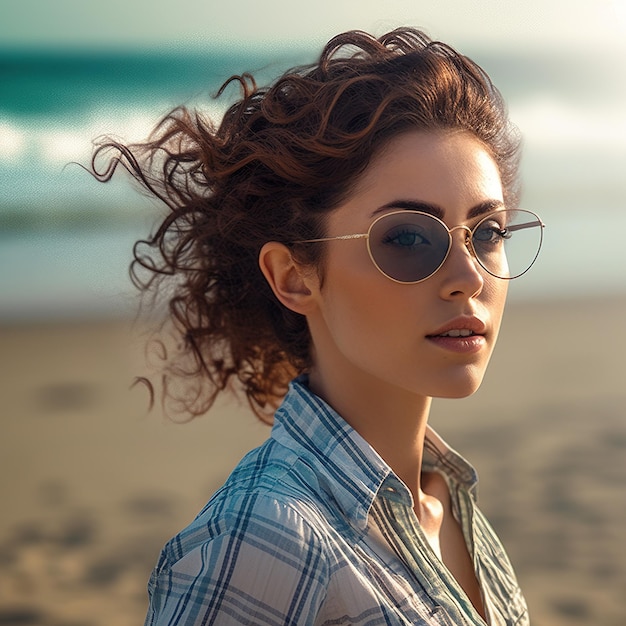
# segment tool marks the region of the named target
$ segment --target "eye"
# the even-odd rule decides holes
[[[478,243],[485,244],[498,244],[512,237],[512,232],[500,224],[495,220],[488,220],[488,221],[481,223],[478,228],[474,231],[473,240]]]
[[[399,226],[386,232],[382,240],[383,244],[394,246],[400,249],[408,250],[421,245],[430,245],[430,241],[425,236],[424,232],[417,228],[412,226]]]

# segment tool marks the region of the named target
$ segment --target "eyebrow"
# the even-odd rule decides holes
[[[409,200],[394,200],[378,208],[372,213],[372,217],[383,211],[390,209],[411,210],[427,213],[443,220],[445,213],[444,209],[438,205],[421,201]],[[491,199],[482,202],[470,208],[467,214],[467,219],[472,219],[485,214],[504,208],[504,204],[501,200]]]
[[[478,204],[473,207],[468,211],[467,218],[470,219],[505,208],[504,203],[500,200],[493,199],[484,201]]]

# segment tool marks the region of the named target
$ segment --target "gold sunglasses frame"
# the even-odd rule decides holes
[[[456,230],[466,230],[465,245],[483,270],[491,275],[502,280],[512,280],[525,274],[534,264],[537,259],[543,243],[543,232],[546,226],[539,216],[533,212],[525,209],[501,209],[489,213],[481,218],[472,229],[466,225],[460,225],[450,228],[440,219],[432,214],[421,211],[407,210],[399,210],[386,213],[376,218],[370,225],[366,233],[361,233],[296,241],[294,244],[325,242],[339,240],[366,239],[368,253],[373,264],[388,279],[400,284],[417,284],[431,278],[445,263],[453,246],[452,233]],[[405,281],[399,280],[389,275],[378,265],[371,251],[370,240],[371,231],[378,222],[384,219],[399,214],[423,215],[441,224],[448,234],[448,246],[444,257],[440,264],[427,276],[415,281]],[[540,226],[539,243],[536,254],[526,269],[522,272],[513,276],[503,277],[494,273],[485,266],[477,254],[473,242],[473,236],[479,226],[496,214],[508,211],[526,213],[536,219],[528,222],[507,227],[510,232]]]

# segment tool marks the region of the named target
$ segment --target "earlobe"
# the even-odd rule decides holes
[[[262,248],[259,255],[259,265],[262,272],[275,295],[284,306],[295,312],[305,315],[310,310],[313,300],[307,277],[301,266],[295,262],[289,249],[283,244],[276,242],[267,242]]]

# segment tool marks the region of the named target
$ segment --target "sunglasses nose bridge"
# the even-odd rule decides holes
[[[471,244],[472,230],[468,226],[464,225],[459,225],[447,230],[448,231],[452,240],[452,233],[457,230],[464,230],[465,232],[464,242],[465,246],[469,249],[472,255],[474,255],[473,248]]]
[[[481,263],[477,255],[472,242],[473,231],[468,226],[464,225],[459,225],[452,228],[448,229],[450,240],[450,248],[452,245],[453,240],[452,237],[452,233],[457,230],[465,231],[464,236],[464,245],[468,252],[468,254],[480,264]]]

